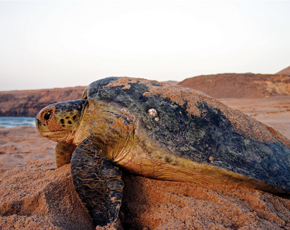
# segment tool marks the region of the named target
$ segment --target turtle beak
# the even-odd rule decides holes
[[[36,127],[39,129],[44,129],[42,128],[46,127],[46,125],[40,121],[40,120],[37,116],[36,118]]]

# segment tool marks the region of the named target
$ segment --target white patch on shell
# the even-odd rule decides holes
[[[157,117],[158,115],[157,111],[153,108],[152,108],[148,110],[149,115],[153,117]]]

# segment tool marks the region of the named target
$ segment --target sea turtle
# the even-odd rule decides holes
[[[57,142],[56,149],[56,162],[58,167],[71,162],[71,171],[74,185],[80,198],[87,208],[95,224],[102,226],[117,220],[122,198],[122,192],[123,184],[119,167],[134,173],[157,179],[201,183],[224,183],[228,181],[274,193],[290,194],[290,141],[269,127],[252,118],[245,115],[198,91],[178,86],[170,86],[164,83],[142,79],[125,78],[107,78],[93,82],[86,89],[83,94],[82,99],[52,104],[42,109],[36,117],[37,127],[41,135]]]

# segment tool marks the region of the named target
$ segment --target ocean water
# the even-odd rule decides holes
[[[35,117],[1,117],[0,115],[0,126],[4,126],[5,127],[10,128],[18,126],[30,126],[35,127]]]

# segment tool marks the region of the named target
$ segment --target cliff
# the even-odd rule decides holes
[[[281,96],[290,95],[290,76],[282,75],[259,74],[247,73],[242,74],[230,73],[226,73],[228,74],[203,75],[186,79],[178,84],[187,87],[201,91],[213,97],[218,98],[257,98],[273,96]]]
[[[61,88],[50,89],[14,91],[0,91],[0,116],[29,116],[33,117],[38,113],[40,109],[52,103],[70,100],[79,99],[84,91],[85,87],[79,87]]]

